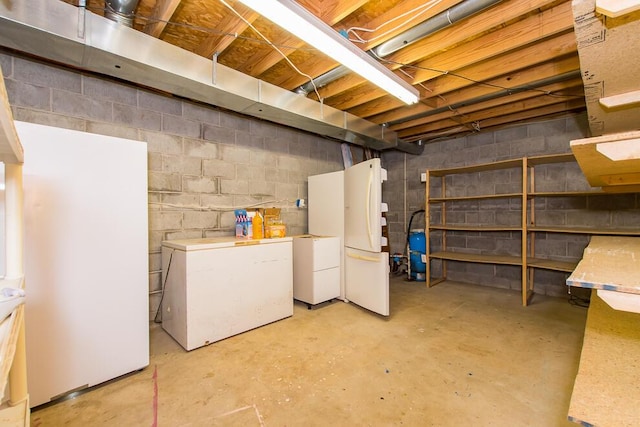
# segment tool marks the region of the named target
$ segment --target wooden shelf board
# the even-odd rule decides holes
[[[13,121],[13,116],[11,112],[3,76],[0,68],[0,161],[7,163],[22,163],[24,160],[23,148],[19,140]]]
[[[440,252],[435,252],[430,254],[430,258],[434,258],[446,260],[457,261],[481,263],[513,265],[522,265],[522,258],[518,256],[499,255],[476,254],[446,251],[442,251]]]
[[[570,272],[574,271],[579,261],[563,261],[547,259],[539,258],[528,258],[527,265],[531,267],[543,269],[559,271]]]
[[[18,336],[24,317],[24,303],[15,309],[8,317],[0,322],[0,336],[2,339],[0,343],[0,401],[4,397],[4,393],[6,386],[10,369],[12,365],[16,349]]]
[[[433,230],[458,231],[479,231],[483,232],[498,231],[522,231],[522,227],[516,226],[501,226],[493,225],[495,226],[465,225],[430,225],[428,229]]]
[[[630,426],[637,425],[640,418],[640,407],[637,402],[638,374],[638,357],[640,353],[640,314],[614,310],[592,291],[591,303],[588,312],[578,372],[575,379],[568,414],[570,420],[585,426]]]
[[[563,192],[557,191],[559,192],[534,192],[528,193],[528,196],[533,197],[565,197],[588,196],[604,196],[612,194],[604,191],[567,191]]]
[[[640,294],[640,261],[640,238],[636,237],[608,236],[593,236],[585,251],[582,259],[567,281],[567,285],[571,286],[622,292]]]
[[[474,200],[491,199],[499,199],[514,198],[518,198],[522,197],[522,193],[507,193],[503,194],[483,195],[464,196],[448,197],[433,197],[428,200],[431,202],[437,202],[460,201]]]
[[[560,163],[571,162],[575,161],[575,156],[571,153],[564,153],[560,154],[556,154],[527,157],[527,164],[532,166],[545,164]]]
[[[523,163],[521,159],[515,159],[513,160],[507,160],[489,163],[486,163],[474,165],[443,169],[428,170],[430,175],[439,177],[450,174],[459,174],[480,172],[521,167]]]
[[[9,406],[7,401],[0,405],[0,424],[4,427],[21,427],[28,426],[29,424],[30,411],[28,399],[27,399],[18,403],[14,406]]]
[[[571,148],[579,165],[591,186],[596,187],[603,187],[632,186],[640,184],[640,160],[638,146],[638,140],[640,140],[640,131],[633,131],[569,141]]]
[[[538,225],[536,226],[529,226],[527,231],[538,232],[567,233],[572,234],[606,235],[629,236],[640,236],[640,228],[601,228],[599,229],[587,227],[570,227],[544,226]]]
[[[633,12],[639,10],[640,10],[640,0],[596,0],[596,11],[603,14],[613,18],[619,17]]]

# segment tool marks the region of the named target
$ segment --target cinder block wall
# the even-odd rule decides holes
[[[453,139],[443,140],[427,144],[422,155],[415,156],[394,152],[383,153],[384,166],[388,169],[389,180],[384,186],[384,197],[390,208],[388,216],[391,251],[401,253],[405,251],[408,222],[412,213],[425,207],[425,184],[420,182],[420,174],[428,169],[445,168],[539,155],[570,152],[570,140],[589,136],[586,115],[575,115],[566,117]],[[640,194],[634,194],[604,196],[535,198],[535,218],[538,225],[608,227],[637,227],[640,222]],[[452,204],[447,209],[447,222],[454,224],[519,226],[521,221],[521,199],[496,199]],[[520,192],[522,188],[522,172],[518,169],[452,176],[447,181],[447,196]],[[521,255],[520,232],[447,232],[447,249],[477,253]],[[517,266],[506,266],[448,261],[448,279],[515,290],[521,290],[521,268]],[[591,189],[577,164],[561,163],[535,167],[536,191],[580,191]],[[589,239],[588,235],[577,234],[536,233],[536,256],[565,260],[579,260]],[[566,273],[535,269],[535,292],[557,296],[567,295]],[[424,214],[417,214],[412,224],[412,229],[425,228]],[[441,212],[436,208],[431,211],[431,220],[439,224]],[[432,261],[433,275],[440,276],[440,261]],[[435,250],[440,250],[441,244],[438,233],[432,233]],[[439,195],[437,183],[431,188]]]
[[[340,143],[311,134],[133,86],[125,83],[56,66],[17,55],[9,51],[0,50],[0,61],[14,118],[23,121],[142,141],[148,143],[149,227],[149,262],[150,318],[154,316],[160,299],[161,279],[161,240],[232,235],[235,227],[233,209],[252,206],[281,207],[289,235],[307,233],[307,210],[295,208],[295,199],[307,198],[307,179],[310,175],[343,169]]]

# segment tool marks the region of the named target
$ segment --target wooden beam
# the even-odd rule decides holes
[[[413,127],[427,124],[448,118],[453,118],[459,115],[466,115],[478,111],[502,106],[502,105],[537,97],[541,95],[541,90],[555,96],[562,96],[566,100],[580,97],[584,97],[582,79],[579,77],[567,81],[539,87],[537,91],[530,91],[522,92],[454,109],[412,120],[407,121],[390,127],[391,130],[398,132]]]
[[[143,27],[143,32],[157,38],[161,35],[170,19],[173,15],[176,9],[181,2],[181,0],[158,0],[154,8],[148,23]]]
[[[209,36],[196,48],[195,53],[204,57],[210,58],[216,53],[220,54],[231,45],[232,42],[236,40],[236,35],[241,34],[250,26],[235,14],[229,12],[222,25],[216,27],[217,34],[213,34]],[[253,23],[260,15],[251,9],[242,7],[235,8],[246,21]]]
[[[298,0],[298,3],[304,7],[314,15],[329,25],[332,26],[343,20],[363,6],[368,3],[368,0]]]
[[[464,67],[505,53],[541,40],[550,36],[573,29],[573,15],[570,2],[566,2],[558,6],[495,31],[452,49],[415,64],[416,72],[413,84],[417,84],[442,75],[441,71],[434,70],[454,71]]]
[[[559,104],[555,104],[534,109],[497,117],[486,119],[479,123],[479,130],[482,131],[495,127],[538,118],[554,116],[558,114],[565,114],[569,111],[579,111],[585,109],[585,103],[583,99],[579,99]],[[462,128],[458,125],[452,127],[456,130],[448,133],[446,128],[431,132],[419,133],[407,139],[409,141],[420,140],[428,140],[441,137],[445,134],[452,137],[456,134],[471,132],[470,128]]]
[[[567,105],[574,100],[568,100],[564,98],[551,97],[546,95],[541,95],[536,97],[507,103],[489,108],[458,114],[454,112],[450,116],[439,121],[420,126],[416,126],[398,132],[398,136],[402,138],[410,137],[419,134],[427,133],[458,124],[464,124],[481,123],[486,120],[503,117],[518,113],[558,104]],[[584,105],[584,97],[579,97],[578,101]],[[452,120],[455,116],[456,120]]]
[[[498,92],[503,90],[503,88],[516,87],[527,85],[537,81],[573,71],[580,70],[580,64],[578,56],[574,55],[558,61],[552,62],[548,62],[532,67],[528,67],[484,82],[446,93],[440,98],[441,94],[436,96],[439,101],[439,106],[461,103],[468,100]],[[368,118],[368,120],[378,123],[387,123],[401,120],[421,112],[429,111],[433,108],[427,107],[423,104],[416,104],[418,105],[405,108],[401,108]]]
[[[403,66],[399,64],[410,64],[453,46],[477,35],[490,30],[495,27],[504,25],[504,22],[515,19],[524,14],[528,14],[551,3],[551,0],[536,0],[524,2],[523,1],[507,0],[485,11],[481,15],[472,17],[435,33],[385,58],[398,64],[389,64],[389,69],[397,69]],[[329,84],[322,89],[321,96],[326,99],[333,97],[363,83],[365,80],[359,76],[354,74],[349,76]]]
[[[577,52],[577,47],[574,33],[570,32],[545,40],[538,44],[520,49],[470,66],[456,72],[461,76],[469,77],[469,80],[455,75],[444,75],[429,82],[426,89],[417,86],[423,94],[421,98],[422,105],[418,104],[414,107],[419,110],[425,105],[435,108],[439,95],[476,84],[476,81],[488,81],[516,70],[535,67],[545,62],[560,58],[569,54]],[[368,118],[378,123],[384,123],[396,119],[376,116],[386,114],[394,114],[393,109],[405,106],[401,102],[397,102],[387,96],[383,99],[379,98],[350,109],[349,112],[360,117]],[[402,110],[407,112],[407,116],[411,115],[408,109],[413,107],[407,107]],[[331,106],[331,99],[326,99],[326,103]]]
[[[330,0],[308,1],[298,2],[304,7],[328,25],[333,26],[367,2],[367,0],[352,1],[338,0]],[[274,49],[261,49],[246,59],[245,63],[236,69],[241,72],[256,77],[261,75],[281,61],[284,61],[282,55]],[[283,32],[281,36],[272,41],[287,57],[297,51],[306,44],[288,33]]]

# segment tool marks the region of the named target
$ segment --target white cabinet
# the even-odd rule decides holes
[[[340,237],[300,236],[294,238],[293,243],[294,262],[293,267],[293,298],[311,305],[319,304],[340,296],[340,279],[341,275],[340,264]]]
[[[162,304],[162,327],[188,351],[293,315],[292,254],[292,238],[253,240],[237,240],[232,237],[219,238],[164,241],[162,251],[164,294]]]

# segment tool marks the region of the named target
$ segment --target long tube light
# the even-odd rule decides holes
[[[322,21],[292,0],[237,0],[241,3],[259,13],[264,17],[322,52],[359,75],[407,104],[412,104],[418,102],[419,92],[411,85],[403,80],[338,33]]]

